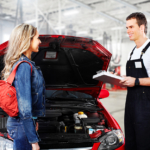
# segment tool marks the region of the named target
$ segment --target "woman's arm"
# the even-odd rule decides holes
[[[40,150],[40,148],[38,144],[39,143],[33,143],[31,144],[32,146],[32,150]]]
[[[18,69],[16,73],[15,79],[15,86],[17,93],[18,106],[19,110],[19,115],[22,121],[23,121],[23,125],[25,130],[26,135],[28,139],[29,143],[35,143],[39,142],[38,134],[37,134],[34,120],[32,118],[32,103],[31,86],[31,68],[29,64],[27,63],[21,63],[18,68]]]

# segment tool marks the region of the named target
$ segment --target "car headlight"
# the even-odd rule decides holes
[[[13,142],[10,140],[6,139],[2,137],[0,137],[0,150],[13,150]]]
[[[122,144],[123,146],[124,141],[124,137],[122,132],[120,131],[122,130],[114,130],[112,131],[111,131],[107,133],[99,139],[101,143],[98,150],[113,150],[121,146]]]
[[[6,150],[13,150],[13,141],[9,140],[6,139]]]

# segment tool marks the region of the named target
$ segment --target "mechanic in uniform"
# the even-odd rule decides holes
[[[150,39],[148,39],[146,35],[147,31],[147,22],[146,18],[143,13],[137,12],[129,15],[126,19],[126,23],[127,33],[129,36],[130,40],[135,42],[136,46],[134,48],[130,53],[129,56],[126,66],[126,72],[127,76],[124,76],[124,78],[121,82],[122,84],[127,86],[127,95],[126,99],[125,116],[125,150],[150,150]]]

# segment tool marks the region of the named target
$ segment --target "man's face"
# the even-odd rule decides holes
[[[127,33],[129,36],[130,40],[134,41],[138,40],[144,31],[142,30],[144,30],[143,27],[145,26],[141,25],[140,28],[137,23],[136,19],[129,19],[131,20],[127,20],[126,23]]]

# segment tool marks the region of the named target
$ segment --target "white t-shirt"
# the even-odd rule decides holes
[[[142,57],[144,65],[146,69],[148,75],[150,78],[150,45],[149,47],[143,55]],[[135,49],[131,57],[131,60],[140,59],[141,53],[142,51],[150,41],[150,39],[146,39],[148,40],[139,48],[135,48]],[[130,53],[133,51],[131,51],[128,56],[128,61],[130,57]]]

